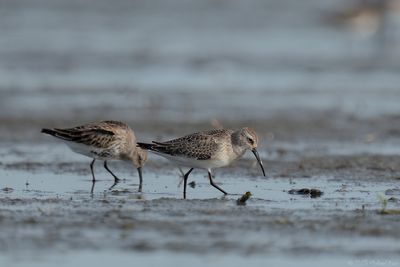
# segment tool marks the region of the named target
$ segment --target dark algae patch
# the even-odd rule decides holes
[[[312,188],[311,189],[307,188],[303,188],[301,189],[292,189],[288,191],[289,194],[298,195],[308,195],[312,198],[317,198],[322,196],[323,194],[323,192],[321,190]]]

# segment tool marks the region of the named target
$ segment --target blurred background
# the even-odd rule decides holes
[[[0,130],[5,139],[30,141],[39,138],[38,128],[45,126],[67,126],[102,119],[113,119],[126,121],[141,134],[154,136],[157,129],[175,134],[210,128],[210,122],[215,119],[223,125],[237,127],[247,123],[265,135],[278,132],[283,140],[296,128],[295,136],[321,131],[318,137],[348,127],[352,132],[358,122],[368,128],[379,119],[388,122],[389,132],[397,132],[389,126],[399,121],[400,81],[400,5],[398,0],[308,0],[304,1],[286,0],[275,1],[257,0],[157,1],[107,0],[0,0],[0,119],[3,125]],[[372,129],[365,129],[360,134],[368,134]]]
[[[165,266],[176,266],[178,256],[192,266],[204,266],[204,262],[225,266],[264,265],[266,261],[281,266],[299,266],[299,258],[309,266],[399,264],[400,148],[400,0],[55,0],[0,0],[0,189],[0,266],[18,266],[13,257],[31,255],[40,261],[58,251],[55,262],[69,264],[59,255],[64,255],[77,266],[85,262],[99,266],[153,262]],[[248,190],[254,194],[245,208],[236,206],[237,194],[222,198],[210,187],[201,170],[194,170],[188,201],[182,201],[177,167],[152,154],[144,170],[144,194],[137,193],[137,171],[128,164],[110,163],[117,174],[128,179],[109,191],[111,179],[99,165],[95,168],[100,178],[92,196],[89,166],[90,160],[71,152],[62,144],[40,133],[42,127],[67,127],[105,119],[121,120],[131,125],[140,141],[163,140],[214,127],[252,127],[259,133],[261,141],[258,149],[266,167],[267,179],[263,178],[250,152],[233,166],[216,171],[216,181],[229,192],[241,194]],[[288,195],[288,189],[319,188],[325,193],[321,198]],[[24,266],[54,266],[54,262],[32,262],[28,261]],[[2,265],[4,256],[12,258]],[[387,205],[393,214],[384,213]],[[193,254],[200,264],[194,265]]]

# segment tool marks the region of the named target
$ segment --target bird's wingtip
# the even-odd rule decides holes
[[[54,132],[53,130],[45,128],[42,128],[41,131],[41,133],[50,134]]]
[[[150,150],[152,146],[152,144],[147,143],[137,142],[137,147],[144,149]]]

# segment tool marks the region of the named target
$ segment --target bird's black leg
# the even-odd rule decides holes
[[[94,187],[96,181],[93,168],[95,161],[95,160],[94,158],[90,165],[90,167],[92,175],[92,185],[90,193],[93,195]]]
[[[216,188],[220,191],[226,195],[228,194],[228,193],[215,184],[212,179],[212,175],[210,169],[208,172],[209,180],[211,185]]]
[[[96,181],[93,168],[95,161],[95,160],[94,158],[90,165],[90,167],[92,175],[92,182],[95,182]]]
[[[93,198],[93,193],[95,185],[95,182],[97,181],[92,181],[92,185],[90,193],[92,196]]]
[[[142,185],[143,181],[142,174],[142,169],[143,168],[139,167],[136,169],[138,170],[139,180],[139,187],[138,191],[141,192],[142,192]]]
[[[186,199],[186,194],[187,180],[190,174],[193,170],[193,168],[192,168],[184,175],[183,180],[184,178],[184,187],[183,194],[183,198]]]
[[[114,174],[113,173],[109,168],[108,169],[107,163],[108,162],[104,161],[104,167],[114,178],[115,183],[118,183],[120,179]]]

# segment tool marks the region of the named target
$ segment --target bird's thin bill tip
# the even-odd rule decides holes
[[[266,174],[263,166],[261,162],[260,161],[260,166],[262,170],[263,176],[266,177]]]
[[[256,158],[260,166],[264,177],[266,177],[265,171],[263,165],[263,164],[261,160],[257,150],[256,149],[255,147],[253,150],[252,148],[252,151]]]

